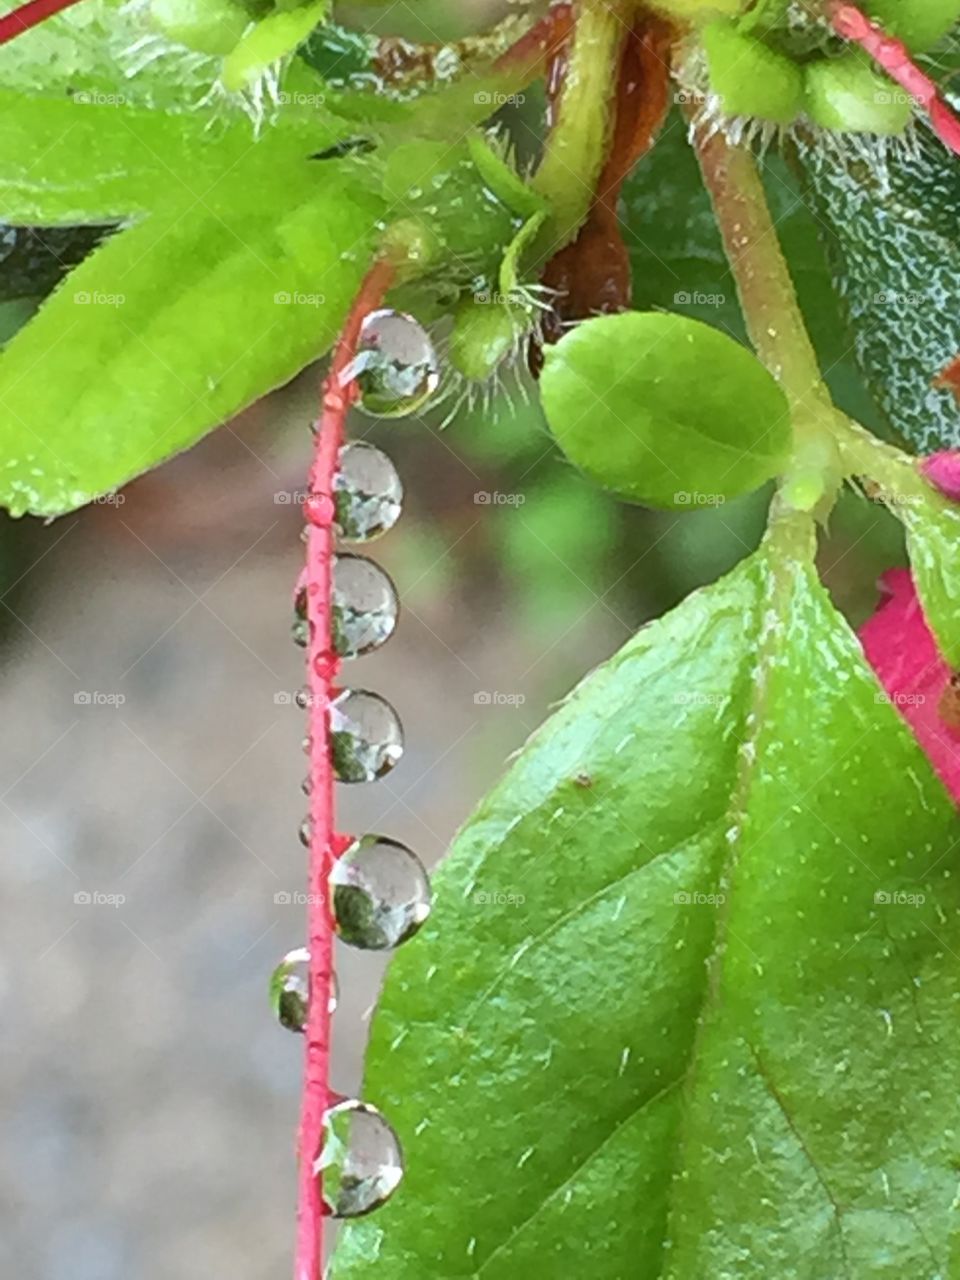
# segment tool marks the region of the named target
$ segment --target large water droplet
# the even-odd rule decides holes
[[[439,367],[432,343],[424,327],[410,315],[392,310],[381,310],[369,313],[362,326],[356,356],[348,371],[356,380],[360,394],[359,403],[366,412],[379,417],[397,417],[413,413],[427,401],[439,384]]]
[[[403,1177],[403,1158],[398,1138],[381,1113],[371,1105],[351,1098],[329,1108],[324,1118],[323,1146],[314,1166],[315,1173],[322,1175],[323,1202],[327,1213],[336,1218],[350,1218],[362,1216],[381,1206],[395,1190]]]
[[[356,657],[370,652],[386,642],[396,627],[399,605],[396,590],[390,578],[377,564],[365,557],[343,553],[335,558],[332,589],[332,645],[340,657]]]
[[[418,857],[403,844],[382,836],[366,835],[352,844],[334,864],[330,877],[331,895],[337,933],[346,943],[364,949],[381,950],[395,947],[412,937],[428,917],[431,903],[431,890],[428,876]]]
[[[273,972],[270,981],[270,1000],[273,1011],[280,1024],[287,1029],[296,1032],[303,1032],[307,1027],[309,996],[309,950],[301,946],[289,952]],[[331,980],[328,1007],[331,1013],[335,1010],[338,999],[338,989],[335,975],[331,975]]]
[[[393,527],[400,515],[404,489],[393,463],[381,450],[364,441],[355,441],[342,446],[339,455],[339,468],[334,481],[334,497],[336,509],[336,521],[342,537],[348,541],[361,542],[373,540]]]
[[[364,690],[345,690],[332,701],[330,708],[331,751],[335,775],[342,782],[369,782],[384,776],[397,764],[403,752],[403,730],[398,716],[391,706],[377,694]]]

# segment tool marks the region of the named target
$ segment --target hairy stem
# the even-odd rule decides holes
[[[780,510],[807,511],[825,517],[845,476],[867,477],[897,513],[906,497],[934,506],[947,505],[945,500],[920,473],[915,460],[850,419],[835,406],[824,384],[751,151],[732,147],[718,134],[708,140],[697,134],[695,146],[705,182],[712,199],[751,340],[759,356],[780,383],[788,397],[795,434],[794,456],[780,491]]]
[[[712,200],[752,345],[787,395],[794,432],[794,454],[780,491],[780,505],[823,516],[830,509],[842,479],[842,466],[834,433],[841,416],[829,396],[800,308],[752,153],[748,149],[731,147],[720,133],[709,138],[697,131],[695,146],[704,180]]]
[[[309,1011],[306,1032],[305,1067],[299,1135],[299,1168],[295,1280],[320,1280],[323,1242],[322,1182],[313,1169],[322,1144],[324,1116],[331,1102],[329,1083],[330,1001],[332,982],[333,927],[328,882],[333,862],[348,842],[336,833],[333,772],[329,735],[329,710],[339,663],[332,644],[331,615],[334,497],[334,482],[347,412],[357,392],[349,374],[364,317],[380,305],[396,271],[391,263],[382,259],[372,267],[359,291],[335,349],[324,386],[305,511],[308,532],[304,581],[307,590],[310,769],[310,834],[308,880]]]
[[[626,5],[607,0],[581,0],[575,11],[575,25],[556,122],[548,138],[543,158],[532,185],[551,204],[551,217],[541,241],[542,257],[550,257],[576,236],[594,201],[596,186],[606,158],[613,124],[613,99],[621,53],[629,30]]]

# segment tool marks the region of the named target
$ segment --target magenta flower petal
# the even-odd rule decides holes
[[[921,472],[930,483],[951,500],[960,502],[960,450],[951,450],[935,453],[922,459],[920,466]]]
[[[944,720],[944,713],[957,724],[957,715],[949,716],[952,703],[950,684],[952,672],[939,653],[923,614],[910,573],[905,569],[893,569],[882,575],[880,585],[886,596],[859,633],[864,652],[890,700],[909,725],[917,740],[955,801],[960,803],[960,728],[951,726]]]

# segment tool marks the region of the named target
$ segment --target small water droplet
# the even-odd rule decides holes
[[[348,370],[348,376],[356,379],[359,392],[359,404],[369,414],[380,417],[399,417],[412,413],[423,406],[439,385],[439,368],[432,342],[424,327],[411,315],[387,309],[370,313],[363,322],[356,355]]]
[[[381,1113],[371,1105],[351,1098],[329,1108],[324,1118],[323,1146],[314,1166],[315,1173],[321,1175],[324,1207],[329,1215],[338,1218],[360,1217],[381,1206],[395,1190],[403,1176],[403,1158],[398,1138]]]
[[[311,840],[311,821],[309,817],[305,817],[300,825],[298,833],[301,844],[305,847],[309,848]]]
[[[330,877],[331,895],[336,930],[339,937],[348,944],[362,949],[381,950],[396,947],[414,935],[428,917],[431,905],[431,889],[428,875],[418,857],[405,845],[383,836],[367,835],[353,843],[334,864]]]
[[[330,704],[330,731],[332,759],[336,777],[342,782],[369,782],[384,776],[397,764],[403,752],[403,730],[398,716],[391,706],[377,694],[364,690],[344,690]]]
[[[307,591],[305,586],[299,589],[294,599],[294,621],[292,627],[292,637],[295,644],[302,648],[308,647],[310,632],[307,610]]]
[[[308,1016],[309,966],[309,950],[301,946],[287,953],[271,975],[270,984],[270,996],[271,1006],[279,1024],[289,1030],[302,1033],[306,1028]],[[328,1008],[331,1013],[335,1010],[338,1000],[338,986],[335,976],[331,974],[331,984]]]
[[[335,518],[341,535],[346,541],[359,542],[371,541],[391,529],[400,516],[403,493],[402,483],[392,462],[381,450],[364,441],[354,441],[343,446],[339,452],[338,470],[334,482]]]
[[[376,564],[366,557],[343,553],[335,558],[332,589],[332,637],[335,650],[340,657],[358,657],[370,652],[387,642],[396,627],[399,605],[396,589],[389,576]]]

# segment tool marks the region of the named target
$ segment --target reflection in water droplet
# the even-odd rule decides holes
[[[360,406],[373,416],[394,417],[407,415],[422,407],[439,385],[439,368],[432,342],[423,326],[411,316],[391,309],[369,313],[362,326],[356,356],[349,371],[358,384]]]
[[[402,483],[392,462],[381,450],[364,441],[355,441],[342,446],[339,455],[338,470],[334,483],[336,521],[342,537],[347,541],[358,542],[371,541],[391,529],[400,516],[403,493]]]
[[[308,647],[310,631],[307,613],[307,589],[303,587],[297,592],[294,603],[294,620],[292,628],[292,637],[296,645],[303,648]]]
[[[270,980],[270,1001],[274,1014],[281,1025],[287,1029],[296,1032],[304,1032],[308,1017],[309,968],[309,951],[302,947],[290,951],[275,969]],[[331,975],[331,984],[328,1008],[331,1013],[335,1010],[338,1000],[338,987],[335,975]]]
[[[416,855],[403,844],[382,836],[367,835],[353,843],[335,863],[330,876],[331,896],[337,933],[346,943],[363,949],[380,950],[396,947],[414,935],[430,914],[431,890],[428,875]]]
[[[384,776],[398,763],[403,751],[403,732],[398,716],[389,703],[375,693],[363,690],[344,690],[330,704],[330,725],[331,751],[335,775],[342,782],[369,782]]]
[[[396,627],[399,605],[396,590],[390,578],[377,564],[365,557],[342,553],[335,558],[333,574],[331,627],[334,648],[340,657],[357,657],[370,652],[387,642]]]
[[[324,1118],[323,1146],[314,1166],[315,1173],[322,1175],[322,1194],[326,1213],[337,1218],[351,1218],[361,1216],[381,1206],[395,1190],[404,1175],[402,1153],[396,1134],[378,1110],[371,1105],[351,1099],[330,1107]]]

